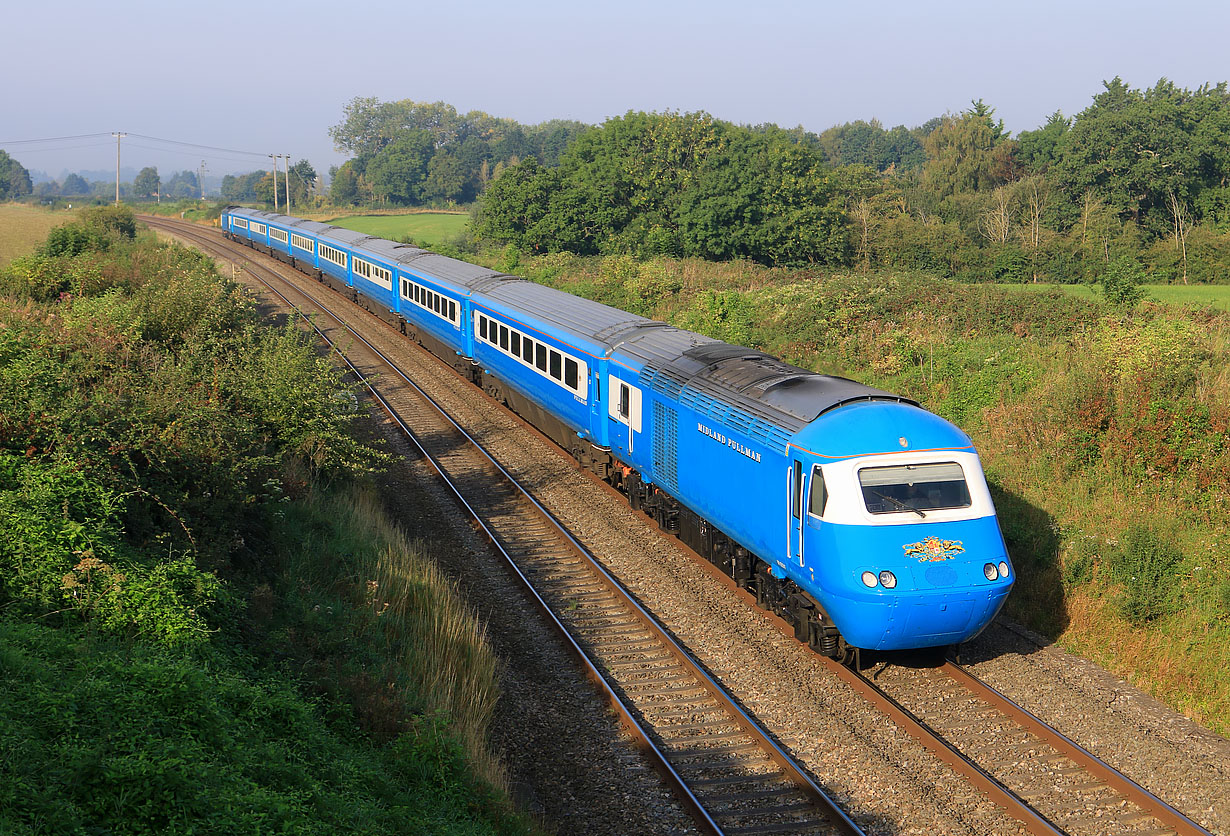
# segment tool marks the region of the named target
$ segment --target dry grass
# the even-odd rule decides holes
[[[30,253],[44,240],[51,229],[71,219],[72,214],[67,212],[56,212],[14,203],[0,205],[0,268],[6,265],[13,259]]]
[[[384,513],[377,495],[371,491],[360,491],[328,502],[325,514],[354,546],[356,581],[362,586],[349,597],[360,599],[368,614],[368,624],[380,632],[394,679],[407,683],[407,702],[425,701],[428,711],[442,713],[462,744],[478,777],[501,789],[508,787],[504,767],[488,746],[488,731],[498,697],[497,660],[488,643],[484,628],[455,587],[438,569],[425,544],[411,541]]]
[[[1221,734],[1230,733],[1230,686],[1224,678],[1209,677],[1199,664],[1215,664],[1219,657],[1224,665],[1226,650],[1219,640],[1211,639],[1206,647],[1194,647],[1190,640],[1179,641],[1162,626],[1152,630],[1139,630],[1119,619],[1106,597],[1078,592],[1066,601],[1070,622],[1059,643],[1072,652],[1086,657],[1179,710],[1195,721]],[[1201,631],[1190,623],[1177,628],[1188,639]],[[1190,616],[1181,613],[1175,620],[1182,621]]]

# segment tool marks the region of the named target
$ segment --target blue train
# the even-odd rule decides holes
[[[580,463],[624,493],[633,507],[644,511],[793,625],[797,637],[824,654],[850,661],[858,648],[890,650],[958,644],[978,634],[998,612],[1015,578],[978,457],[967,435],[908,399],[837,377],[817,375],[756,350],[731,345],[468,263],[334,226],[262,211],[231,207],[220,216],[223,232],[314,276],[393,324],[549,435]]]

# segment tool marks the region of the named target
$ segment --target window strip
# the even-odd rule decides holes
[[[548,346],[536,337],[528,335],[517,329],[498,322],[480,313],[475,316],[475,339],[491,346],[542,376],[550,378],[582,399],[588,397],[588,366],[585,361]]]

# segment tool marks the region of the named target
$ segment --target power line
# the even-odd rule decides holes
[[[7,141],[0,141],[0,145],[6,146],[11,145],[29,144],[46,142],[109,137],[113,134],[106,132],[99,133],[61,137],[56,137],[40,139],[17,140]]]
[[[213,151],[228,154],[235,154],[247,157],[254,157],[263,158],[268,154],[220,147],[133,133],[129,133],[125,136],[136,137],[155,142],[187,148]],[[32,145],[46,143],[87,139],[100,139],[112,137],[114,133],[97,133],[91,134],[5,141],[0,141],[0,146]],[[164,150],[162,149],[148,149],[152,150]]]
[[[179,151],[159,147],[130,141],[129,146],[149,150],[156,151],[172,155],[197,157],[198,155],[187,150]],[[229,160],[244,163],[250,163],[254,161],[243,157],[232,156],[223,154],[210,154],[209,157],[216,160]]]
[[[226,153],[260,157],[264,157],[268,155],[255,152],[224,148],[213,146],[168,139],[132,133],[131,136],[173,145],[188,147],[198,149],[203,149]]]

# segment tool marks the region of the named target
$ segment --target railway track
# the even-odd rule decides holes
[[[1211,836],[1208,831],[954,662],[948,660],[937,666],[911,667],[885,664],[876,675],[833,666],[836,673],[893,719],[912,728],[911,734],[957,771],[1022,822],[1030,833],[1078,836]],[[893,680],[882,685],[878,679]]]
[[[644,723],[642,748],[660,760],[658,770],[688,789],[677,789],[706,832],[747,833],[857,832],[844,814],[825,813],[813,793],[820,792],[800,769],[803,780],[788,775],[788,756],[767,736],[768,746],[755,742],[754,723],[740,708],[721,709],[721,687],[699,667],[689,673],[690,659],[664,631],[659,638],[643,626],[641,607],[595,562],[592,568],[580,544],[540,507],[536,523],[509,521],[506,529],[490,523],[488,533],[497,545],[513,547],[511,560],[576,647],[626,723]],[[915,669],[893,664],[866,676],[834,663],[827,667],[1033,834],[1158,836],[1209,833],[956,665]],[[222,257],[233,258],[233,246],[197,226],[158,219],[153,222]],[[443,427],[418,432],[426,456],[440,455],[437,470],[452,472],[451,455],[461,447]],[[462,483],[477,483],[499,515],[520,502],[511,487],[496,489],[492,471],[459,479]],[[430,407],[405,405],[398,394],[390,397],[389,409],[409,416],[413,425],[429,420]],[[755,600],[714,569],[709,573],[752,606]],[[241,250],[253,273],[268,270]],[[292,270],[295,285],[316,285]],[[794,630],[770,615],[788,636]],[[484,503],[476,498],[476,512],[483,514]],[[384,361],[368,360],[374,370]]]
[[[525,584],[656,769],[670,784],[703,832],[733,836],[761,834],[858,834],[862,832],[806,773],[603,567],[588,550],[456,422],[374,345],[327,305],[312,298],[274,269],[246,256],[245,270],[292,307],[313,318],[319,335],[334,347],[346,342],[345,362],[429,462]],[[194,225],[142,217],[150,226],[174,232],[214,256],[234,259],[232,247]]]

